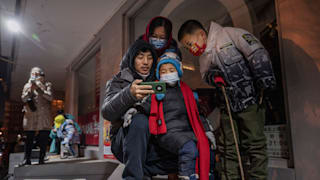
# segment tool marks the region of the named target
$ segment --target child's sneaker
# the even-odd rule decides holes
[[[195,180],[199,179],[199,178],[198,174],[193,174],[189,176],[179,176],[179,180]]]
[[[62,144],[61,149],[62,147],[61,152],[60,158],[62,159],[66,159],[68,156],[69,152],[68,148],[69,150],[69,145],[67,144]]]

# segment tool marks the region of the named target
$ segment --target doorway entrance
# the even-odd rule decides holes
[[[272,61],[275,74],[277,81],[277,87],[275,91],[265,96],[266,110],[266,115],[265,133],[267,137],[268,148],[268,152],[270,159],[284,160],[284,166],[288,166],[287,160],[290,159],[289,148],[291,148],[288,142],[290,138],[287,132],[287,121],[285,113],[284,93],[282,79],[280,54],[278,42],[277,22],[276,17],[275,4],[275,0],[261,0],[257,1],[251,0],[207,0],[199,1],[195,0],[163,1],[151,0],[146,2],[144,6],[139,9],[130,19],[130,36],[131,43],[144,33],[149,20],[155,16],[164,16],[169,18],[173,24],[173,38],[177,39],[178,30],[182,23],[189,19],[195,19],[203,23],[208,30],[211,21],[215,21],[223,26],[232,26],[245,29],[253,34],[258,38],[268,51]],[[182,80],[200,93],[199,95],[208,98],[213,97],[214,89],[203,82],[200,77],[199,64],[197,57],[190,55],[184,48],[180,48],[182,54],[184,73]],[[212,104],[212,108],[206,108],[210,111],[214,108]],[[204,106],[211,106],[208,103]]]

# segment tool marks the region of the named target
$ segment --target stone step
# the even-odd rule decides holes
[[[17,180],[34,179],[67,180],[81,179],[88,180],[106,180],[113,172],[119,164],[117,161],[109,160],[93,160],[89,161],[87,160],[83,161],[79,160],[68,160],[70,161],[57,162],[53,162],[42,165],[34,165],[22,167],[16,167],[14,170],[14,179]]]

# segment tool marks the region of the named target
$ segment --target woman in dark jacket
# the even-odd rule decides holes
[[[178,47],[177,41],[172,38],[172,24],[170,20],[164,17],[158,16],[151,19],[151,20],[147,26],[145,34],[141,35],[138,39],[138,40],[142,39],[146,42],[152,45],[156,50],[156,52],[159,58],[167,49],[174,49],[181,58],[181,53]],[[128,55],[129,55],[129,51],[128,51],[123,58],[120,65],[121,70],[127,67],[128,67],[129,60]]]

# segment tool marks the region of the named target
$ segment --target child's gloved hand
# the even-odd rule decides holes
[[[131,108],[125,113],[124,117],[124,121],[123,126],[124,128],[129,126],[132,120],[132,116],[136,114],[137,113],[137,109],[133,108]]]
[[[225,86],[226,86],[226,84],[224,80],[221,76],[215,76],[214,78],[214,82],[217,86],[221,87],[222,85]]]
[[[156,98],[158,101],[162,101],[164,99],[165,95],[166,94],[156,94]]]
[[[212,144],[214,150],[215,148],[216,150],[216,140],[214,135],[213,132],[209,131],[207,131],[206,134],[207,137],[211,144]]]

